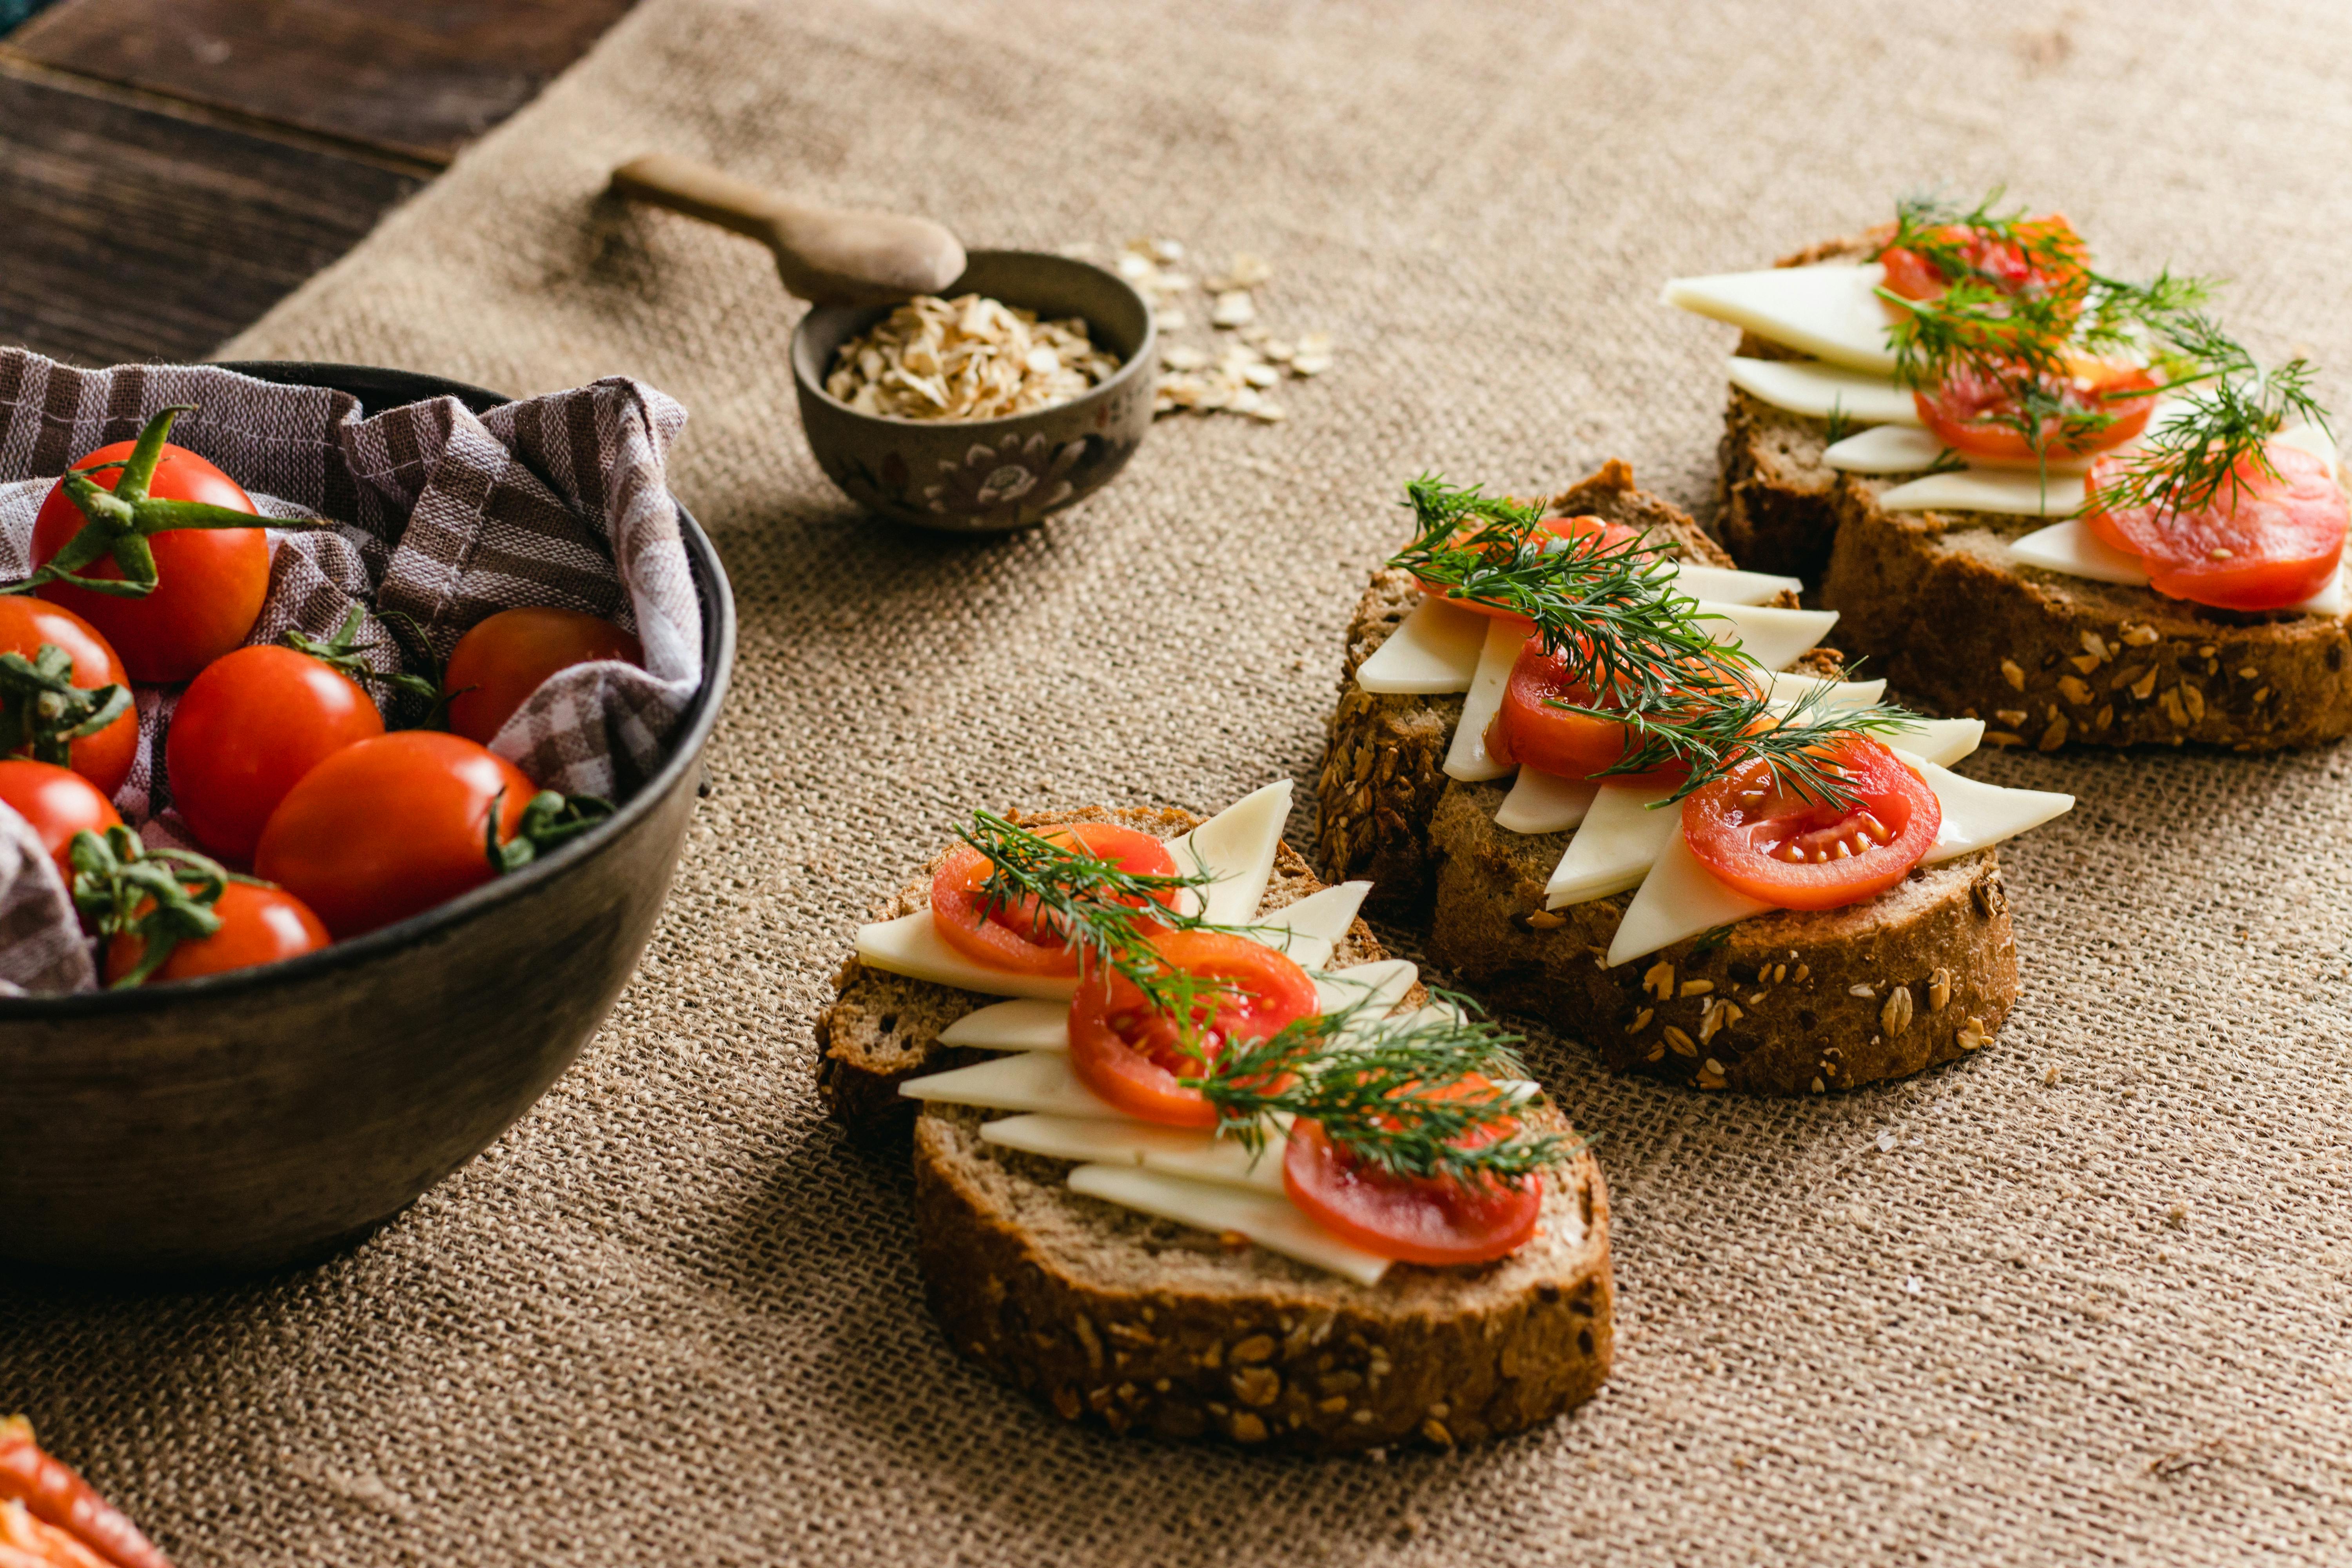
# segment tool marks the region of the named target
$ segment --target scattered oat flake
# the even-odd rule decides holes
[[[1881,1133],[1875,1141],[1876,1146],[1881,1152],[1892,1152],[1897,1147],[1897,1140],[1895,1134],[1890,1131]]]
[[[1909,1277],[1906,1279],[1905,1289],[1907,1293],[1914,1295],[1923,1294],[1923,1284],[1919,1277]]]
[[[1110,377],[1119,366],[1117,356],[1095,348],[1080,318],[1042,322],[1034,314],[974,293],[951,300],[922,295],[899,307],[867,333],[841,346],[825,384],[828,394],[861,413],[911,419],[960,420],[997,418],[1066,403]]]
[[[1180,345],[1167,350],[1162,353],[1162,363],[1167,368],[1177,371],[1192,371],[1205,367],[1210,362],[1209,356],[1202,351],[1192,347]]]
[[[1304,378],[1310,377],[1322,374],[1329,369],[1333,362],[1328,354],[1307,354],[1301,353],[1290,358],[1289,367],[1295,375]]]
[[[1234,289],[1219,293],[1214,300],[1211,319],[1213,325],[1223,328],[1238,328],[1248,324],[1255,319],[1255,309],[1253,298],[1245,289]]]
[[[1154,319],[1160,330],[1167,331],[1181,331],[1190,324],[1188,313],[1181,310],[1164,308],[1154,310]]]

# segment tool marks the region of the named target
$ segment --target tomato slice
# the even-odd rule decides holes
[[[982,912],[982,889],[994,868],[992,861],[970,845],[958,845],[934,876],[930,903],[936,926],[949,944],[977,963],[1016,973],[1045,975],[1074,975],[1079,973],[1079,959],[1048,921],[1041,921],[1034,898]],[[1147,833],[1109,823],[1082,823],[1041,835],[1047,840],[1139,875],[1174,875],[1177,868],[1165,843]],[[1171,889],[1159,901],[1171,904],[1175,894]]]
[[[2101,458],[2092,466],[2087,482],[2092,500],[2083,519],[2097,538],[2141,558],[2157,593],[2218,608],[2252,611],[2284,609],[2322,591],[2339,570],[2347,525],[2347,497],[2322,458],[2275,440],[2265,448],[2276,475],[2265,473],[2252,457],[2244,458],[2205,506],[2182,512],[2140,507],[2112,510],[2098,502],[2099,492],[2128,475],[2131,455]]]
[[[1081,981],[1069,1016],[1070,1066],[1082,1083],[1112,1106],[1138,1119],[1171,1125],[1207,1129],[1218,1125],[1218,1113],[1199,1092],[1180,1083],[1234,1040],[1264,1038],[1320,1010],[1314,983],[1296,962],[1268,946],[1226,932],[1193,931],[1170,932],[1156,939],[1153,947],[1164,963],[1189,975],[1224,983],[1229,989],[1205,994],[1196,1006],[1191,1050],[1175,1019],[1156,1010],[1134,983],[1112,971],[1099,968]]]
[[[1302,1211],[1345,1241],[1392,1260],[1435,1266],[1456,1266],[1491,1261],[1515,1251],[1533,1237],[1543,1205],[1541,1176],[1528,1175],[1515,1185],[1492,1176],[1470,1183],[1449,1177],[1412,1177],[1395,1174],[1361,1162],[1329,1139],[1318,1123],[1300,1119],[1289,1130],[1283,1170],[1286,1191]],[[1516,1119],[1505,1115],[1456,1142],[1460,1147],[1475,1147],[1508,1137],[1518,1129]],[[1453,1087],[1454,1094],[1501,1096],[1488,1080],[1474,1076]]]
[[[1915,404],[1924,424],[1945,446],[1963,455],[1994,460],[2031,463],[2046,458],[2079,458],[2107,450],[2137,437],[2145,429],[2154,407],[2158,383],[2147,368],[2083,358],[2074,363],[2063,384],[2053,387],[2065,412],[2042,419],[2038,447],[2024,432],[2018,383],[2027,374],[2021,366],[2003,374],[1977,369],[1962,369],[1934,389],[1914,392]],[[2095,428],[2066,429],[2069,419],[2084,422],[2102,415],[2110,422]]]
[[[1823,759],[1841,773],[1855,804],[1845,808],[1787,792],[1764,760],[1752,761],[1693,793],[1685,802],[1681,826],[1694,857],[1720,880],[1739,892],[1787,910],[1822,910],[1842,907],[1873,897],[1901,879],[1935,844],[1941,824],[1941,804],[1927,783],[1878,742],[1858,734],[1843,737]]]
[[[1958,247],[1963,262],[1975,277],[2006,294],[2078,294],[2084,290],[2087,248],[2063,215],[2053,214],[2016,225],[2021,240],[2001,239],[1985,231],[1954,224],[1934,231],[1935,241]],[[1879,257],[1885,271],[1885,287],[1907,300],[1928,300],[1940,297],[1954,281],[1925,250],[1889,245]],[[2042,254],[2028,256],[2028,245]]]
[[[1541,520],[1539,527],[1561,540],[1572,540],[1598,535],[1604,549],[1615,549],[1639,537],[1638,530],[1590,514],[1572,517],[1553,517]],[[1525,618],[1496,606],[1459,598],[1447,600],[1460,607],[1494,617],[1525,622]],[[1442,597],[1448,592],[1447,586],[1424,578],[1417,580],[1423,593]]]
[[[1589,707],[1612,707],[1616,703],[1594,703],[1590,687],[1571,678],[1567,652],[1546,652],[1539,638],[1530,636],[1515,660],[1495,720],[1490,723],[1486,737],[1489,752],[1499,762],[1570,778],[1587,779],[1619,763],[1634,743],[1633,731],[1622,721],[1567,710],[1550,705],[1554,700]],[[1640,774],[1612,774],[1612,781],[1663,784],[1687,775],[1687,766],[1677,763]]]

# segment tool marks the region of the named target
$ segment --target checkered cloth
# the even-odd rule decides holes
[[[574,667],[548,680],[505,725],[491,746],[542,787],[619,799],[656,767],[666,738],[702,679],[700,614],[663,463],[686,417],[677,404],[641,383],[617,378],[473,415],[454,398],[436,398],[362,419],[358,401],[340,391],[274,385],[215,367],[127,366],[96,373],[74,370],[21,350],[0,350],[0,581],[26,575],[33,521],[57,474],[89,448],[131,437],[158,408],[188,404],[171,437],[237,478],[266,518],[322,517],[331,529],[273,533],[269,595],[248,642],[276,642],[289,628],[331,636],[355,603],[367,607],[359,639],[380,672],[402,668],[403,647],[375,613],[396,610],[414,619],[439,661],[470,626],[499,609],[538,604],[587,611],[633,630],[644,648],[643,668],[610,661]],[[89,984],[89,963],[58,955],[82,943],[32,941],[27,933],[75,927],[55,868],[15,842],[22,820],[0,805],[0,984],[38,992]],[[115,804],[152,842],[183,842],[161,763],[175,689],[140,687],[141,753]],[[386,701],[388,722],[414,721],[421,699]]]

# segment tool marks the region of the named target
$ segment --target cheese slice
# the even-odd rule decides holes
[[[1495,823],[1507,831],[1529,835],[1556,832],[1576,827],[1583,821],[1601,786],[1595,781],[1567,778],[1523,766],[1504,801],[1494,816]]]
[[[1734,890],[1705,868],[1690,851],[1682,831],[1679,809],[1656,813],[1672,826],[1659,846],[1653,863],[1620,922],[1604,962],[1613,967],[1706,931],[1773,910],[1774,906]]]
[[[1368,1009],[1368,1016],[1383,1016],[1403,998],[1418,979],[1417,966],[1406,960],[1390,958],[1313,976],[1320,1012],[1333,1013],[1361,1005]]]
[[[1986,727],[1982,721],[1974,719],[1927,720],[1884,736],[1893,749],[1939,764],[1949,764],[1978,751]]]
[[[964,1047],[1002,1050],[1067,1050],[1069,1005],[1055,1001],[1019,999],[984,1006],[952,1021],[938,1037],[941,1044]]]
[[[1960,775],[1924,758],[1897,749],[1897,755],[1916,768],[1936,792],[1944,815],[1937,839],[1921,863],[1935,865],[1968,854],[2035,828],[2071,809],[2075,798],[2065,794],[2000,787]]]
[[[919,1100],[1097,1120],[1123,1118],[1123,1114],[1087,1089],[1071,1069],[1066,1051],[1036,1050],[1012,1053],[980,1064],[907,1079],[898,1086],[902,1096]]]
[[[2009,542],[2010,555],[2021,563],[2086,579],[2128,586],[2147,587],[2149,581],[2141,558],[2105,543],[2080,520],[2069,518]],[[2287,608],[2299,613],[2339,616],[2352,610],[2352,592],[2348,592],[2343,567],[2323,591]]]
[[[1832,264],[1681,279],[1669,281],[1661,296],[1664,303],[1736,325],[1766,339],[1849,369],[1891,377],[1895,365],[1885,304],[1874,293],[1885,276],[1882,265],[1872,263],[1859,266]]]
[[[1769,697],[1773,703],[1793,705],[1821,688],[1829,688],[1828,710],[1833,712],[1851,711],[1874,705],[1883,697],[1886,683],[1884,679],[1858,682],[1840,682],[1811,676],[1782,673],[1771,676]]]
[[[1800,579],[1695,563],[1677,563],[1673,577],[1675,588],[1690,597],[1713,603],[1735,605],[1763,605],[1784,592],[1801,592],[1803,585]]]
[[[1878,505],[1887,510],[1944,510],[1984,512],[2006,515],[2064,517],[2079,510],[2084,499],[2084,476],[2053,469],[2045,475],[2033,470],[1978,468],[1928,475],[1889,489],[1877,497]]]
[[[869,967],[987,994],[1067,1000],[1076,993],[1076,977],[1026,974],[980,963],[949,945],[938,931],[931,912],[927,909],[895,920],[861,926],[856,936],[856,952],[860,962]]]
[[[1468,783],[1507,776],[1513,768],[1496,760],[1486,748],[1486,733],[1498,712],[1510,669],[1529,634],[1524,623],[1490,617],[1478,666],[1465,700],[1465,710],[1450,744],[1443,771],[1449,776]]]
[[[1367,880],[1355,880],[1326,888],[1279,909],[1257,916],[1246,931],[1258,940],[1288,952],[1305,967],[1318,967],[1328,961],[1329,949],[1346,937],[1372,883]],[[1322,943],[1322,956],[1310,964],[1304,955],[1309,949],[1292,944],[1302,941]]]
[[[1718,642],[1739,641],[1751,658],[1766,671],[1781,670],[1821,642],[1838,620],[1837,612],[1764,605],[1740,605],[1701,601],[1700,611],[1723,618],[1706,628],[1709,636]]]
[[[1244,925],[1256,913],[1268,883],[1292,798],[1293,782],[1285,777],[1253,792],[1171,844],[1171,850],[1181,868],[1189,861],[1215,879],[1204,890],[1203,917],[1215,924]]]
[[[1283,1192],[1281,1167],[1286,1138],[1273,1128],[1255,1156],[1236,1140],[1206,1131],[1155,1125],[1139,1121],[1118,1121],[1025,1113],[989,1121],[979,1130],[982,1141],[1042,1156],[1080,1163],[1132,1163],[1179,1176],[1276,1193]]]
[[[1069,1188],[1083,1194],[1213,1233],[1236,1232],[1265,1248],[1370,1286],[1380,1281],[1389,1260],[1349,1245],[1314,1223],[1285,1197],[1223,1184],[1188,1180],[1126,1164],[1093,1163],[1076,1166],[1069,1175]]]
[[[1663,842],[1679,826],[1679,810],[1651,807],[1673,793],[1670,787],[1605,782],[1547,883],[1546,903],[1549,910],[1598,899],[1640,885]]]
[[[1379,694],[1444,694],[1469,689],[1492,617],[1429,595],[1357,669],[1357,684],[1365,691]]]
[[[1948,449],[1939,438],[1923,428],[1884,425],[1846,437],[1826,447],[1822,458],[1825,466],[1842,471],[1870,475],[1919,472],[1934,467],[1944,458]]]
[[[1805,416],[1899,428],[1916,428],[1920,422],[1914,397],[1885,376],[1811,361],[1779,361],[1734,356],[1728,361],[1728,379],[1736,386],[1771,406]]]

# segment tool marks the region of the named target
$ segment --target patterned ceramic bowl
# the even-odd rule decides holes
[[[885,517],[945,531],[995,531],[1025,527],[1094,493],[1120,471],[1151,426],[1158,358],[1151,313],[1138,291],[1110,271],[1075,259],[1031,251],[975,251],[948,298],[974,291],[1047,319],[1081,317],[1097,346],[1118,355],[1121,365],[1110,379],[1074,400],[1020,416],[980,421],[922,421],[859,413],[829,395],[824,385],[839,347],[888,315],[888,307],[817,307],[803,319],[793,340],[792,357],[804,432],[821,468],[852,500]]]

